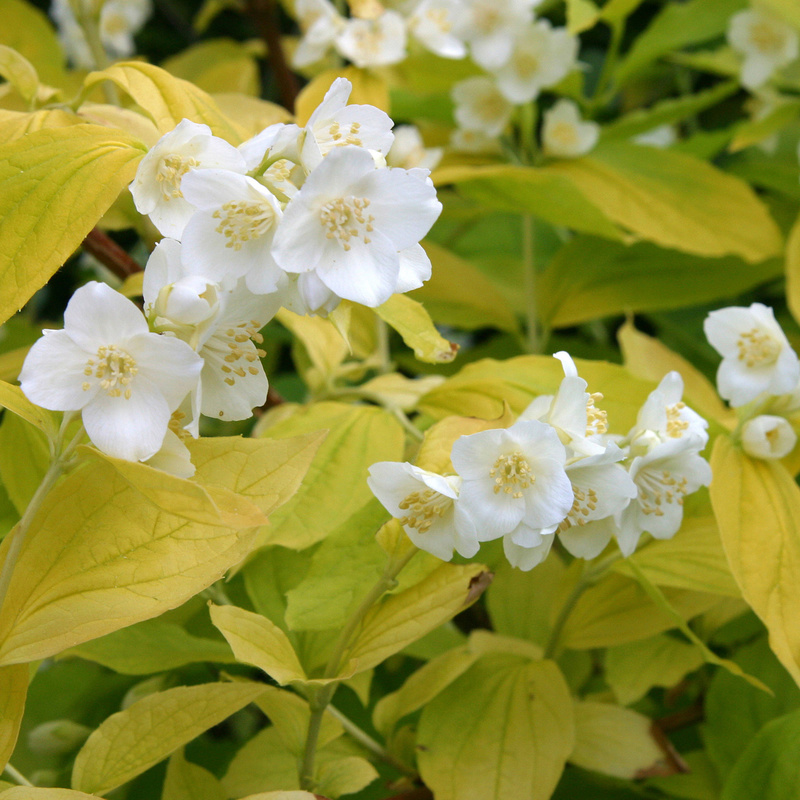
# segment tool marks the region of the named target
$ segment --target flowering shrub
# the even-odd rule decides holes
[[[797,797],[800,787],[792,744],[800,735],[800,500],[797,432],[800,427],[800,165],[800,15],[787,0],[606,1],[432,0],[409,2],[295,0],[282,18],[269,0],[188,5],[94,0],[54,1],[49,16],[28,0],[0,0],[0,537],[0,800],[334,800],[563,800],[586,797],[721,800]]]

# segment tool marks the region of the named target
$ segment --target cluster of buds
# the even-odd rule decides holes
[[[566,373],[555,396],[538,396],[511,426],[461,436],[453,445],[450,458],[455,474],[439,475],[407,463],[381,462],[370,467],[369,486],[378,499],[399,522],[416,546],[448,561],[455,551],[468,558],[476,554],[482,542],[503,538],[504,552],[512,565],[528,571],[545,559],[556,537],[572,555],[586,559],[595,558],[615,538],[623,555],[631,555],[645,531],[657,539],[670,539],[681,527],[684,497],[711,482],[710,466],[699,453],[707,445],[707,422],[682,402],[683,383],[679,373],[669,372],[640,409],[636,423],[625,437],[608,433],[606,413],[595,405],[603,399],[598,393],[589,393],[570,356],[557,353]]]
[[[77,290],[66,309],[64,330],[50,331],[31,348],[19,380],[29,400],[51,410],[81,411],[88,436],[99,449],[115,457],[146,461],[185,477],[194,473],[183,438],[198,435],[200,414],[224,420],[244,420],[266,400],[268,383],[261,360],[261,329],[283,306],[299,314],[327,314],[344,298],[374,308],[396,293],[417,288],[430,277],[431,264],[419,242],[442,211],[427,169],[388,167],[385,156],[393,145],[392,120],[373,106],[347,105],[352,85],[338,78],[304,127],[277,123],[237,148],[211,134],[209,127],[185,120],[158,141],[140,163],[131,190],[137,209],[148,216],[164,236],[146,264],[143,283],[144,315],[131,301],[95,281]]]

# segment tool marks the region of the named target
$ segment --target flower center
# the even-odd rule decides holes
[[[498,457],[488,474],[494,479],[495,486],[492,488],[495,494],[502,492],[506,494],[510,494],[515,498],[520,498],[524,495],[521,491],[534,485],[535,479],[528,462],[520,451]]]
[[[438,8],[439,9],[433,8],[425,11],[425,16],[430,23],[434,26],[442,33],[449,33],[452,27],[448,13],[446,9]]]
[[[473,11],[473,17],[472,21],[475,30],[485,35],[491,33],[498,25],[501,19],[500,11],[493,4],[496,0],[491,0],[476,6]]]
[[[338,122],[332,122],[331,124],[319,131],[315,131],[315,137],[322,150],[326,153],[332,148],[338,146],[354,145],[359,147],[363,146],[363,142],[360,136],[360,131],[361,123],[357,122],[348,123],[343,126]]]
[[[246,242],[258,239],[263,236],[273,227],[275,220],[275,211],[267,202],[249,201],[233,201],[226,203],[220,208],[214,211],[212,216],[221,221],[215,230],[227,239],[225,246],[238,252]]]
[[[685,406],[684,402],[679,402],[671,406],[666,406],[666,418],[667,416],[666,428],[667,436],[671,438],[681,438],[683,434],[689,427],[689,423],[681,419],[681,413]]]
[[[538,55],[532,52],[518,51],[513,58],[514,69],[523,80],[528,80],[535,76],[540,69],[540,59]]]
[[[329,201],[322,206],[319,212],[319,216],[323,227],[327,229],[326,238],[331,239],[336,239],[346,252],[351,249],[350,238],[360,238],[365,244],[369,244],[372,240],[366,235],[374,230],[372,224],[374,217],[366,211],[370,203],[369,199],[349,196]]]
[[[586,518],[596,509],[597,503],[597,493],[592,489],[582,490],[573,484],[572,486],[574,498],[573,504],[565,519],[560,524],[558,530],[563,531],[573,526],[583,526],[587,522]]]
[[[83,375],[98,379],[100,386],[110,397],[118,397],[124,395],[125,399],[130,399],[131,395],[130,383],[138,371],[137,363],[128,353],[114,345],[98,347],[96,358],[88,359]],[[82,386],[83,391],[88,391],[91,387],[90,381],[83,381]]]
[[[752,25],[750,29],[750,39],[756,49],[765,54],[772,54],[783,50],[785,39],[783,32],[768,22],[762,21]]]
[[[437,519],[443,517],[452,504],[452,499],[432,489],[412,492],[399,503],[399,508],[409,512],[399,520],[400,524],[415,529],[420,533],[426,533]]]
[[[579,142],[578,132],[575,125],[571,123],[562,121],[554,124],[548,132],[550,139],[556,142],[563,147],[572,148],[578,146]]]
[[[746,367],[768,366],[776,362],[781,350],[781,344],[768,334],[754,327],[749,331],[742,333],[737,341],[738,359],[745,362]]]
[[[638,496],[638,501],[643,513],[647,515],[664,516],[663,505],[675,503],[683,506],[683,499],[687,492],[687,481],[685,477],[677,479],[668,471],[659,472],[642,472],[637,476]]]
[[[357,51],[363,56],[374,57],[380,56],[382,53],[385,37],[385,32],[373,24],[368,27],[362,27],[354,31],[354,37]]]
[[[161,191],[165,200],[183,197],[180,187],[181,178],[191,169],[199,166],[199,162],[191,157],[184,158],[177,154],[172,153],[161,159],[156,175],[157,182],[161,183]]]
[[[596,392],[589,394],[586,405],[587,415],[587,421],[586,436],[599,434],[603,434],[607,432],[607,411],[595,408],[595,403],[603,399],[602,393]]]
[[[503,96],[497,91],[489,91],[478,97],[474,103],[474,113],[481,119],[488,123],[493,123],[504,116],[507,109],[507,102]]]

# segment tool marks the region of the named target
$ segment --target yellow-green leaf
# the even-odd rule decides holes
[[[794,0],[763,0],[763,5],[769,8],[777,15],[782,18],[788,23],[796,28],[800,28],[800,10]]]
[[[259,507],[264,514],[269,514],[289,500],[298,489],[318,449],[325,438],[325,431],[318,431],[290,438],[276,439],[250,439],[238,437],[216,437],[202,438],[188,443],[196,470],[195,478],[208,487],[219,487],[248,498]]]
[[[31,112],[22,112],[6,110],[0,111],[0,140],[6,144],[22,138],[26,134],[48,128],[60,128],[84,123],[87,121],[76,114],[62,109],[43,109]]]
[[[570,33],[577,34],[589,29],[595,25],[599,18],[600,12],[596,4],[590,0],[567,0],[567,26]]]
[[[263,692],[263,686],[256,683],[235,682],[231,683],[214,683],[178,687],[146,696],[123,711],[111,715],[92,733],[76,758],[72,775],[73,789],[102,795],[132,779],[205,731],[219,723],[258,697]]]
[[[510,655],[490,655],[481,659],[424,708],[418,729],[417,746],[420,772],[426,785],[431,788],[437,800],[509,800],[514,797],[529,800],[548,800],[558,782],[566,760],[574,746],[574,713],[569,690],[557,666],[551,661],[530,662]]]
[[[348,103],[353,104],[362,104],[371,105],[388,112],[389,108],[389,91],[385,80],[375,72],[353,66],[343,68],[327,70],[319,74],[302,89],[295,102],[295,112],[298,124],[303,126],[320,103],[333,82],[338,77],[348,78],[352,85],[352,90]]]
[[[260,94],[260,82],[256,55],[263,55],[263,42],[239,42],[232,39],[208,39],[193,45],[162,62],[162,68],[175,76],[190,82],[205,92],[234,92],[256,96]]]
[[[460,565],[442,564],[438,569],[418,584],[387,599],[367,614],[361,631],[346,657],[357,661],[357,671],[360,672],[375,666],[445,622],[476,600],[489,583],[490,575],[483,564]]]
[[[745,599],[768,628],[770,644],[776,655],[795,680],[800,682],[800,557],[800,489],[782,465],[769,461],[751,459],[733,446],[728,438],[721,436],[716,440],[711,459],[714,480],[710,488],[712,505],[715,513],[728,563]]]
[[[221,111],[241,129],[244,138],[250,138],[261,132],[264,128],[277,123],[289,123],[294,121],[293,115],[280,105],[255,97],[248,96],[237,93],[221,92],[215,92],[212,96]]]
[[[786,252],[786,297],[789,308],[796,320],[800,320],[800,217],[799,215],[792,228],[787,241]]]
[[[0,477],[10,500],[21,516],[25,511],[51,464],[51,454],[47,437],[38,429],[29,424],[21,418],[7,413],[0,424]]]
[[[24,711],[29,679],[29,667],[23,663],[0,667],[0,772],[5,767],[15,748]]]
[[[278,321],[294,334],[304,347],[312,364],[319,373],[313,376],[304,375],[305,380],[312,388],[321,387],[333,372],[345,359],[350,351],[348,345],[334,325],[326,319],[299,315],[282,308],[277,315]]]
[[[228,800],[228,796],[221,784],[213,774],[201,766],[187,761],[184,756],[182,751],[178,751],[170,759],[168,763],[161,800]]]
[[[0,260],[0,322],[4,321],[21,307],[67,259],[134,176],[137,164],[145,151],[139,141],[120,131],[93,125],[75,125],[63,128],[42,129],[0,149],[0,239],[3,243]]]
[[[405,344],[413,350],[417,359],[427,363],[446,363],[453,360],[458,350],[458,345],[445,339],[439,334],[427,312],[421,304],[402,294],[396,294],[375,310],[378,315],[401,335]]]
[[[271,525],[265,532],[263,544],[278,544],[295,549],[303,549],[323,539],[367,504],[373,497],[366,483],[368,467],[377,461],[402,459],[404,436],[400,423],[390,414],[380,408],[329,402],[320,402],[298,411],[288,419],[278,423],[264,432],[274,447],[285,441],[281,437],[318,432],[328,428],[328,435],[317,451],[302,485],[293,498],[270,517]]]
[[[221,113],[214,100],[206,93],[190,82],[177,78],[161,68],[142,62],[119,62],[104,70],[90,73],[85,80],[84,93],[105,80],[110,80],[129,95],[152,119],[162,134],[169,132],[184,118],[208,125],[214,134],[233,144],[239,144],[242,140],[241,133],[231,121]]]
[[[212,621],[225,637],[239,661],[257,666],[280,684],[306,680],[306,676],[292,645],[287,636],[279,627],[263,616],[231,605],[219,606],[211,605],[210,609]]]
[[[193,522],[156,508],[104,462],[92,462],[76,470],[53,489],[34,518],[18,560],[0,616],[0,665],[46,658],[70,647],[160,614],[179,605],[221,577],[251,549],[256,529],[241,531]]]
[[[35,68],[25,57],[15,50],[5,45],[0,44],[0,75],[13,86],[23,99],[29,103],[35,98],[39,87],[39,78]]]
[[[638,236],[666,247],[709,257],[737,255],[749,262],[758,262],[779,254],[782,249],[782,239],[779,229],[764,205],[747,183],[695,157],[675,151],[642,146],[627,142],[608,142],[597,147],[590,156],[558,162],[543,168],[569,180],[612,219]]]
[[[582,768],[624,779],[633,779],[659,765],[665,758],[665,754],[657,744],[651,733],[652,720],[632,710],[609,704],[587,701],[577,701],[575,705],[575,724],[576,736],[575,747],[569,758],[570,762]]]
[[[31,3],[24,0],[2,0],[1,4],[3,25],[0,29],[0,43],[14,49],[28,60],[36,69],[42,80],[48,84],[59,85],[64,77],[65,70],[63,53],[52,23],[45,13]]]
[[[35,426],[48,435],[54,435],[58,429],[54,414],[31,403],[24,394],[20,387],[9,384],[4,381],[0,381],[0,405]]]
[[[357,756],[349,756],[336,760],[332,760],[320,764],[315,774],[317,791],[324,793],[326,797],[337,798],[342,795],[356,793],[367,786],[380,776],[372,765],[364,758]]]
[[[2,792],[3,800],[97,800],[97,795],[61,788],[46,788],[17,786]]]
[[[242,798],[242,800],[315,800],[316,796],[307,792],[300,790],[292,790],[288,791],[265,792],[247,796],[246,798]]]

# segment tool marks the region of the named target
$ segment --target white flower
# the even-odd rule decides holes
[[[278,310],[280,303],[277,295],[261,296],[250,293],[241,280],[229,291],[195,271],[184,256],[181,243],[164,238],[155,249],[146,266],[143,289],[146,310],[154,328],[169,332],[188,343],[204,359],[199,383],[193,393],[192,409],[187,427],[193,435],[197,435],[198,414],[229,420],[247,419],[254,408],[265,402],[269,384],[259,357],[265,354],[255,346],[263,340],[259,331]]]
[[[563,520],[573,503],[573,492],[564,468],[566,453],[556,433],[549,425],[533,420],[517,421],[511,428],[485,431],[461,437],[453,445],[451,458],[456,471],[463,479],[459,502],[477,528],[479,541],[488,541],[512,532],[521,522],[536,531],[557,524]]]
[[[671,538],[679,529],[683,518],[683,504],[685,496],[710,483],[712,475],[708,463],[697,453],[701,446],[694,436],[688,435],[678,439],[672,439],[654,447],[645,455],[634,458],[630,466],[629,473],[637,487],[638,495],[617,517],[619,527],[618,542],[622,553],[627,556],[634,552],[642,532],[646,531],[659,540]]]
[[[390,151],[394,138],[392,132],[393,121],[386,113],[370,105],[347,105],[353,86],[346,78],[337,78],[332,84],[322,101],[312,114],[304,129],[300,143],[300,159],[304,167],[309,171],[317,167],[325,156],[335,149],[347,146],[359,147],[374,151],[384,156]]]
[[[376,19],[364,19],[352,18],[347,20],[336,37],[336,46],[339,53],[359,67],[369,67],[390,65],[402,61],[406,55],[406,30],[404,18],[395,11],[387,10]]]
[[[528,28],[533,19],[532,8],[541,0],[461,0],[461,9],[455,18],[456,26],[454,32],[456,36],[470,44],[471,56],[476,63],[488,70],[495,70],[507,62],[511,54],[514,38],[519,30]]]
[[[760,415],[746,422],[742,429],[741,436],[742,446],[745,453],[754,458],[765,459],[780,459],[789,454],[795,447],[797,440],[797,436],[788,421],[783,417],[768,415]]]
[[[544,152],[548,155],[563,158],[572,158],[584,155],[594,148],[598,140],[600,128],[597,123],[582,120],[577,105],[571,101],[561,99],[553,107],[545,113],[542,129],[542,140]]]
[[[636,424],[628,436],[633,453],[639,455],[643,454],[653,447],[663,442],[684,437],[688,435],[692,436],[702,450],[708,440],[707,428],[708,422],[682,402],[683,380],[678,372],[672,371],[666,374],[656,389],[650,394],[638,413]]]
[[[552,547],[557,526],[551,526],[545,529],[535,530],[521,522],[513,531],[503,536],[503,546],[506,557],[512,566],[523,571],[530,571],[547,557]]]
[[[172,412],[196,385],[203,365],[202,359],[185,343],[175,338],[151,333],[143,316],[133,303],[104,284],[91,282],[76,291],[65,310],[63,330],[48,331],[30,350],[20,376],[21,387],[30,401],[50,410],[81,411],[87,433],[97,448],[110,455],[129,460],[146,460],[161,448]]]
[[[298,22],[303,34],[293,55],[293,65],[297,68],[301,68],[317,62],[327,54],[328,50],[332,47],[336,37],[344,25],[345,20],[339,14],[334,6],[327,0],[297,0],[295,4],[295,12]]]
[[[411,171],[376,167],[369,152],[357,147],[343,147],[332,151],[310,175],[299,192],[287,205],[273,245],[273,256],[283,270],[293,273],[315,271],[320,281],[338,296],[372,307],[382,304],[395,292],[401,275],[400,252],[417,245],[439,215],[441,208],[434,188]]]
[[[417,167],[432,170],[436,167],[441,159],[443,152],[442,148],[426,148],[418,128],[413,125],[402,125],[394,128],[394,142],[386,157],[387,165],[408,169]]]
[[[193,271],[221,283],[228,279],[234,283],[243,276],[249,290],[257,294],[276,292],[281,271],[271,255],[272,244],[281,216],[281,208],[275,196],[251,177],[222,170],[206,169],[187,174],[182,183],[184,197],[197,209],[185,226],[182,236],[182,257]]]
[[[162,235],[178,239],[195,208],[182,197],[182,178],[191,170],[214,168],[224,169],[243,174],[248,169],[243,157],[236,148],[219,138],[212,135],[209,127],[184,119],[173,130],[162,137],[140,162],[134,180],[129,187],[139,213],[148,214]]]
[[[279,289],[276,296],[280,299],[281,306],[299,315],[316,316],[325,317],[338,306],[342,299],[322,283],[314,271],[297,274],[284,273],[279,283]]]
[[[513,106],[499,90],[495,81],[486,76],[477,76],[460,82],[454,85],[450,93],[455,105],[454,116],[459,126],[466,129],[480,132],[490,137],[497,137],[503,132],[511,117]]]
[[[409,32],[425,47],[432,52],[444,58],[459,59],[466,57],[467,49],[463,41],[453,33],[455,23],[462,10],[461,4],[456,0],[420,0],[408,18],[407,23]]]
[[[497,139],[488,135],[481,131],[462,128],[456,128],[451,132],[449,146],[456,151],[477,154],[497,154],[502,150]]]
[[[800,379],[800,363],[774,316],[772,309],[757,302],[748,307],[730,307],[710,312],[704,323],[704,331],[709,342],[723,358],[717,372],[718,393],[735,407],[741,406],[753,400],[763,393],[778,395],[792,392]]]
[[[731,17],[727,34],[728,41],[732,48],[744,56],[741,71],[741,84],[750,90],[760,88],[775,71],[787,65],[798,57],[798,36],[794,29],[780,19],[765,11],[753,9],[741,11]]]
[[[577,65],[578,39],[562,28],[553,29],[548,20],[539,20],[534,25],[522,28],[513,41],[513,49],[508,60],[494,72],[500,90],[508,100],[516,104],[526,103],[536,98],[542,89],[551,87],[560,82]]]
[[[180,434],[175,432],[170,426],[167,431],[161,447],[158,452],[146,461],[148,465],[182,478],[191,478],[195,473],[195,468],[191,461],[191,453],[182,440]]]
[[[457,476],[441,476],[407,463],[389,462],[379,462],[369,468],[368,485],[377,498],[392,515],[399,520],[409,538],[418,547],[446,561],[452,558],[454,549],[463,556],[469,558],[477,553],[479,546],[476,532],[468,516],[464,514],[457,500],[462,479]]]

